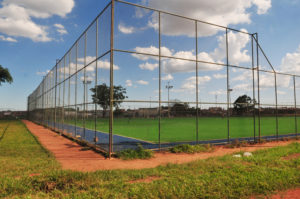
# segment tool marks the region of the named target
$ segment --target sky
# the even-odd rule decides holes
[[[3,84],[0,88],[0,109],[26,110],[27,104],[27,96],[33,92],[47,73],[55,64],[57,59],[61,59],[85,29],[109,2],[108,0],[61,0],[56,2],[52,0],[1,0],[0,5],[0,64],[9,69],[14,79],[13,84]],[[260,44],[274,67],[277,71],[300,74],[300,25],[300,12],[300,0],[251,0],[247,1],[239,0],[218,0],[212,1],[200,0],[196,1],[192,0],[129,0],[131,2],[147,6],[197,19],[230,27],[249,33],[258,33]],[[158,13],[121,4],[116,2],[115,35],[115,49],[134,51],[158,55]],[[158,100],[158,59],[154,57],[117,52],[115,56],[115,84],[127,88],[128,100]],[[163,56],[172,56],[194,60],[196,56],[195,41],[195,25],[193,21],[185,20],[169,15],[161,14],[162,45],[161,52]],[[173,87],[170,91],[170,98],[182,101],[195,101],[195,93],[196,83],[194,62],[163,58],[162,63],[162,100],[167,101],[167,91],[166,87],[168,80]],[[199,63],[199,101],[204,102],[212,101],[221,102],[226,102],[226,68],[215,65],[203,64]],[[225,42],[225,33],[222,29],[198,23],[198,60],[220,63],[226,63]],[[236,32],[228,31],[229,49],[229,64],[251,67],[251,40],[249,36]],[[230,68],[230,86],[232,90],[232,100],[243,94],[252,95],[252,71]],[[292,79],[285,76],[278,76],[278,95],[279,103],[293,105]],[[274,103],[274,86],[273,77],[269,74],[260,74],[263,104]],[[105,56],[98,61],[98,83],[108,82],[108,74],[107,65],[109,56]],[[105,38],[109,21],[104,19],[109,16],[107,12],[102,19],[99,40],[103,42],[99,48],[100,54],[106,51],[107,42]],[[88,45],[87,60],[94,60],[92,45]],[[261,56],[260,67],[271,70],[266,61]],[[93,80],[94,76],[93,62],[87,75]],[[92,44],[94,40],[92,36],[88,36],[88,40]],[[300,99],[300,85],[298,94]],[[92,29],[91,34],[96,31]]]

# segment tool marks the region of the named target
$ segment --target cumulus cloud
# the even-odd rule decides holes
[[[131,87],[133,85],[131,80],[126,80],[125,82],[127,87]]]
[[[156,63],[152,64],[152,63],[145,62],[147,63],[143,63],[139,65],[139,69],[140,68],[144,70],[148,70],[152,71],[158,67],[158,64]]]
[[[159,55],[159,49],[157,47],[153,46],[148,46],[150,47],[137,47],[133,50],[140,53],[143,53],[153,55]],[[151,59],[158,60],[158,58],[157,57],[144,55],[138,54],[132,54],[132,56],[140,60],[146,61],[147,60]],[[170,56],[172,55],[172,51],[166,47],[161,47],[161,54],[166,56]]]
[[[78,59],[78,65],[82,65],[83,67],[84,63],[84,60],[85,62],[86,60],[86,64],[87,64],[91,63],[88,67],[90,69],[94,68],[96,67],[95,63],[96,62],[92,63],[91,62],[95,61],[96,57],[94,56],[88,56],[84,59],[83,57],[79,58]],[[102,69],[109,70],[110,68],[110,61],[108,60],[97,60],[97,67]],[[120,68],[119,66],[114,64],[113,67],[114,70],[119,70]]]
[[[135,28],[130,26],[125,26],[125,25],[121,23],[118,25],[118,29],[121,33],[126,34],[132,34],[135,30]]]
[[[148,81],[140,80],[138,80],[137,83],[141,85],[148,85],[150,83]]]
[[[187,78],[181,87],[183,89],[192,90],[196,89],[196,77],[194,76]],[[211,80],[211,77],[209,76],[198,76],[198,85],[203,85]]]
[[[282,57],[280,68],[281,71],[288,73],[300,74],[300,44],[299,46],[294,53],[287,53],[283,59]]]
[[[38,0],[40,1],[32,0],[5,0],[1,2],[2,7],[0,9],[0,32],[10,36],[21,37],[28,38],[36,42],[47,42],[53,40],[49,36],[47,30],[48,27],[36,23],[33,18],[43,19],[48,18],[54,15],[57,15],[61,17],[65,17],[69,13],[70,13],[74,6],[74,0],[63,0],[58,3],[55,3],[51,0]]]
[[[271,0],[253,0],[253,4],[257,6],[258,10],[257,9],[257,14],[265,14],[271,6]]]
[[[10,42],[17,42],[17,40],[11,37],[6,37],[2,35],[0,35],[0,40]]]
[[[50,70],[45,70],[47,71],[40,71],[36,72],[36,75],[40,76],[44,76],[48,74]]]
[[[59,34],[64,35],[62,34],[67,34],[68,33],[64,26],[61,24],[54,24],[54,27],[56,27],[56,30]]]
[[[222,74],[216,73],[218,74],[214,74],[213,77],[216,79],[222,79],[227,77],[227,74]]]
[[[211,91],[208,93],[211,95],[224,95],[228,93],[224,90],[222,89],[221,89],[213,91]]]
[[[247,49],[245,49],[250,40],[250,36],[246,34],[240,33],[235,33],[229,30],[228,35],[228,45],[229,63],[232,65],[237,65],[241,63],[245,63],[250,61],[252,59],[251,58]],[[218,46],[211,55],[215,61],[219,62],[223,62],[222,61],[226,56],[226,34],[223,35],[218,37]],[[243,29],[240,30],[247,33],[247,30]]]
[[[175,78],[170,74],[166,74],[168,75],[163,76],[161,79],[165,81],[172,80]]]
[[[247,1],[241,0],[234,0],[230,1],[224,0],[216,0],[212,1],[202,0],[184,0],[186,1],[178,0],[148,0],[147,4],[151,7],[175,13],[208,22],[219,24],[225,26],[236,24],[251,23],[251,8],[253,7],[257,8],[256,13],[259,14],[265,14],[271,7],[271,0],[251,0]],[[187,35],[193,37],[195,36],[194,29],[194,22],[169,15],[163,14],[161,18],[161,25],[162,33],[166,35],[178,36],[179,35]],[[213,27],[205,24],[199,23],[199,36],[208,36],[213,35],[220,30]],[[148,26],[158,30],[158,21],[157,16],[155,13],[148,22]]]
[[[162,58],[162,71],[168,74],[184,72],[194,72],[196,68],[196,63],[195,65],[196,58],[194,50],[188,51],[179,51],[177,52],[164,46],[160,48],[162,56],[168,57],[172,57],[181,58],[195,61],[189,61],[177,59]],[[250,40],[248,35],[240,33],[236,33],[229,31],[228,36],[228,41],[230,45],[229,50],[229,58],[230,64],[237,65],[241,63],[249,62],[250,58],[249,53],[247,49],[245,49]],[[199,70],[206,71],[212,71],[221,70],[223,67],[219,65],[208,63],[213,63],[224,64],[224,60],[226,57],[226,47],[225,43],[226,35],[218,36],[218,46],[211,52],[200,52],[198,55],[198,61],[209,62],[205,63],[199,62],[198,64]],[[157,55],[159,54],[159,49],[153,45],[148,47],[137,47],[133,50],[137,51],[135,52]],[[139,54],[132,54],[132,56],[140,60],[145,61],[152,59],[157,61],[158,57],[156,56],[147,56]],[[138,66],[143,69],[147,67],[152,69],[151,65],[147,62]],[[245,28],[241,30],[246,31]]]
[[[99,68],[109,70],[110,68],[110,62],[106,60],[98,60],[98,65],[97,63],[98,67]],[[113,70],[118,70],[121,68],[119,66],[114,64],[113,66]]]

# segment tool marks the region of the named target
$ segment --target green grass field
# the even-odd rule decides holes
[[[236,198],[241,199],[260,194],[267,195],[277,190],[284,190],[300,186],[300,171],[299,173],[300,157],[286,160],[280,158],[293,154],[300,153],[300,144],[295,143],[288,146],[254,152],[252,157],[235,158],[230,155],[222,157],[196,161],[187,164],[177,165],[171,164],[151,169],[133,170],[122,170],[87,172],[77,172],[62,170],[60,166],[51,153],[44,149],[25,127],[20,121],[0,121],[0,198],[105,198],[116,199],[125,198],[219,198]],[[157,180],[147,183],[138,182],[132,183],[128,181],[143,179],[153,176],[157,177]],[[3,134],[4,128],[10,123],[8,130]]]
[[[139,139],[152,142],[158,142],[158,119],[134,118],[130,119],[126,118],[114,118],[114,126],[113,130],[115,134]],[[164,142],[191,141],[196,141],[196,118],[161,118],[161,141]],[[226,139],[227,137],[227,118],[207,117],[201,117],[199,120],[199,140]],[[230,138],[253,137],[254,131],[254,123],[252,117],[230,117]],[[261,136],[276,135],[276,117],[261,117]],[[279,134],[286,134],[295,133],[295,117],[278,117]],[[103,132],[109,132],[108,119],[98,118],[97,123],[97,130]],[[86,128],[94,129],[94,120],[86,120],[85,123]],[[256,136],[258,136],[258,122],[256,119]],[[77,121],[77,125],[83,127],[83,121]],[[73,121],[65,121],[72,125],[76,123]],[[300,128],[300,121],[298,125]]]

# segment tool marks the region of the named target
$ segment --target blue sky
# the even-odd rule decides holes
[[[46,71],[52,68],[55,64],[56,59],[60,59],[76,40],[90,23],[107,4],[109,0],[60,0],[59,10],[51,0],[43,0],[37,3],[33,0],[2,0],[0,4],[0,64],[9,69],[14,79],[14,84],[5,84],[0,87],[0,108],[12,108],[16,110],[26,110],[26,97],[37,87]],[[276,0],[231,1],[219,0],[210,2],[187,0],[183,6],[181,0],[169,0],[161,1],[157,0],[131,1],[168,11],[219,24],[250,32],[258,32],[260,44],[277,70],[300,74],[300,27],[296,24],[300,24],[300,0],[294,0],[274,1]],[[115,48],[134,51],[153,53],[157,53],[157,29],[156,24],[157,14],[121,5],[116,10]],[[156,59],[121,53],[116,53],[116,65],[119,69],[115,71],[115,82],[126,87],[130,99],[149,100],[150,95],[153,100],[157,99],[157,67],[158,63]],[[189,22],[167,16],[162,16],[163,21],[162,36],[163,55],[194,59],[195,54],[193,32],[193,24]],[[182,63],[169,59],[165,59],[163,65],[163,88],[168,80],[174,87],[171,91],[171,98],[183,101],[194,101],[194,93],[188,90],[193,90],[194,81],[192,68],[194,63]],[[199,87],[200,101],[224,101],[225,69],[205,70],[206,64],[199,74],[200,83]],[[211,59],[216,62],[224,62],[222,55],[222,38],[224,32],[205,27],[201,26],[199,41],[198,56],[206,61]],[[250,67],[249,56],[249,40],[240,34],[229,32],[232,49],[231,63]],[[248,88],[251,82],[249,78],[250,72],[242,70],[232,70],[231,75],[231,85],[234,89],[233,98],[242,94],[251,94]],[[284,77],[279,77],[279,90],[281,94],[278,100],[284,104],[289,102],[291,80]],[[262,79],[266,103],[270,103],[271,97],[273,91],[269,83],[270,79],[266,74]],[[166,100],[166,90],[162,89],[162,99]]]

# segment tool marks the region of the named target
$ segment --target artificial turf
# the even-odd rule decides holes
[[[114,118],[113,129],[114,134],[157,143],[159,135],[159,125],[158,118]],[[162,118],[160,127],[161,129],[160,134],[161,142],[195,141],[197,136],[196,125],[196,118],[192,117],[187,117],[185,118]],[[198,121],[198,139],[201,140],[226,139],[228,134],[227,127],[227,117],[200,117]],[[253,117],[230,117],[229,122],[230,128],[230,138],[254,137],[254,121]],[[295,133],[295,117],[278,117],[278,134],[288,134]],[[276,135],[276,117],[261,117],[260,124],[261,122],[261,136]],[[96,130],[105,133],[109,132],[109,120],[106,118],[97,118]],[[76,125],[80,127],[84,126],[89,129],[95,129],[95,119],[88,119],[84,122],[81,120],[77,120]],[[258,122],[258,118],[256,118],[255,123],[256,128],[255,131],[257,137],[259,133]],[[66,123],[75,125],[75,120],[65,120]]]

